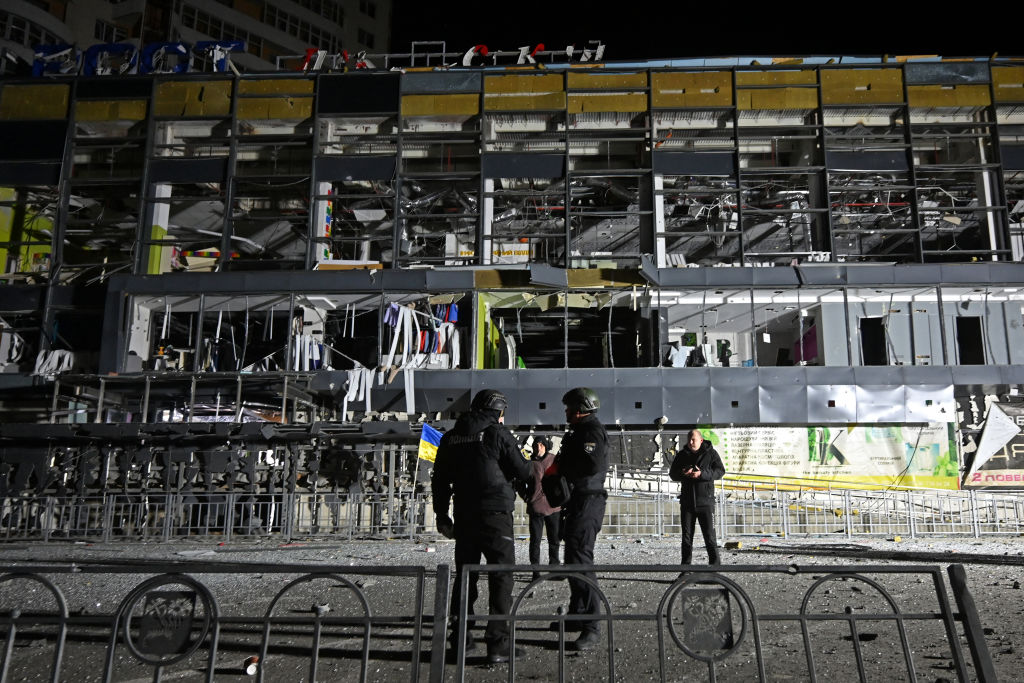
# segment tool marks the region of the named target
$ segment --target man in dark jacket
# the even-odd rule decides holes
[[[570,430],[563,439],[556,463],[559,473],[566,477],[572,490],[568,503],[563,508],[564,561],[566,565],[592,565],[594,561],[594,547],[597,535],[602,526],[607,495],[604,485],[608,464],[608,438],[605,429],[595,414],[601,405],[597,395],[592,389],[580,387],[571,390],[562,397]],[[569,578],[570,592],[569,614],[596,614],[600,611],[597,592],[591,584],[579,578]],[[581,634],[573,644],[573,650],[589,650],[598,643],[599,625],[597,621],[572,621],[566,625],[580,628]],[[591,580],[596,580],[594,573],[586,573]]]
[[[432,478],[433,505],[438,530],[447,537],[455,539],[456,574],[451,597],[451,614],[457,616],[464,565],[480,563],[481,553],[489,564],[515,564],[512,515],[515,499],[513,481],[530,481],[532,468],[521,452],[515,439],[503,424],[503,414],[508,404],[506,397],[496,390],[481,390],[473,399],[470,412],[460,417],[453,428],[442,437],[437,451]],[[509,613],[514,576],[510,573],[494,573],[488,577],[490,615],[503,615]],[[488,622],[485,634],[489,661],[493,663],[509,661],[508,623],[496,620]],[[467,613],[472,616],[477,595],[477,576],[470,578]],[[472,622],[467,624],[466,650],[473,649]],[[449,504],[454,496],[454,521],[448,516]],[[456,622],[451,641],[456,645],[458,631]]]
[[[720,563],[713,518],[715,488],[714,481],[723,477],[725,473],[724,465],[718,453],[696,428],[689,432],[687,445],[677,454],[670,468],[670,479],[682,482],[680,497],[682,549],[680,562],[684,565],[691,564],[693,537],[695,529],[695,522],[699,522],[707,551],[709,565],[716,565]]]

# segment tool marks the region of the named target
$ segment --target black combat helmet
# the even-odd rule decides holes
[[[489,389],[485,389],[478,392],[473,399],[471,405],[471,410],[479,410],[483,409],[494,410],[500,412],[504,411],[508,405],[508,401],[505,395],[498,391]]]
[[[595,391],[589,388],[583,387],[579,387],[570,390],[563,396],[562,401],[567,407],[576,409],[581,413],[589,413],[597,411],[600,407],[600,401]]]

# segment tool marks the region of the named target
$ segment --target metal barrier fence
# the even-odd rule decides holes
[[[159,540],[187,537],[215,537],[226,542],[235,536],[274,535],[285,539],[318,537],[349,538],[381,536],[412,539],[435,532],[430,494],[395,495],[195,493],[161,494],[109,494],[99,497],[9,497],[0,499],[0,540],[90,539],[107,541],[115,538]],[[875,491],[783,488],[766,482],[719,481],[716,521],[720,539],[757,535],[788,537],[842,535],[848,538],[901,535],[911,538],[929,535],[974,536],[1024,533],[1024,496],[973,491],[909,490]],[[603,535],[657,536],[679,534],[679,508],[673,493],[613,493],[608,500]],[[518,535],[528,535],[525,508],[520,500],[516,514]]]
[[[0,538],[7,540],[43,540],[86,539],[108,541],[114,539],[168,540],[187,537],[215,537],[226,542],[236,536],[277,535],[285,538],[326,536],[349,538],[379,536],[412,538],[435,529],[429,495],[404,496],[297,494],[224,494],[153,494],[135,495],[111,494],[101,497],[76,498],[66,497],[4,498],[0,507]]]
[[[915,680],[935,669],[955,680],[995,681],[995,673],[961,565],[949,566],[950,592],[938,567],[810,566],[793,565],[700,567],[603,565],[594,567],[562,566],[550,573],[544,566],[470,565],[464,570],[481,577],[497,572],[515,572],[518,580],[510,615],[475,615],[474,634],[494,618],[509,622],[512,644],[507,680],[629,680],[653,678],[677,680],[801,680],[870,678]],[[468,655],[464,630],[453,658],[445,659],[450,567],[372,567],[155,562],[151,563],[0,567],[0,623],[4,636],[0,681],[84,680],[127,681],[255,676],[258,681],[301,680],[466,680],[466,664],[473,666],[473,680],[505,678],[506,670],[474,667],[487,661]],[[563,614],[556,608],[569,594],[563,578],[587,581],[583,570],[596,570],[601,638],[593,653],[570,659],[567,633],[585,617]],[[459,628],[469,628],[466,581],[459,601]],[[961,637],[969,644],[971,663],[962,652]]]
[[[0,626],[6,632],[0,681],[85,680],[117,681],[193,677],[200,672],[209,683],[218,677],[255,675],[258,681],[307,680],[442,680],[444,663],[444,642],[450,575],[447,565],[438,566],[432,592],[428,585],[428,571],[422,567],[281,566],[167,563],[163,564],[44,566],[8,567],[0,576]],[[238,590],[242,579],[250,589]]]
[[[507,621],[511,642],[508,680],[540,678],[546,680],[717,680],[720,675],[731,680],[917,680],[936,668],[959,681],[997,679],[961,564],[949,566],[949,577],[960,613],[953,612],[941,572],[937,567],[821,566],[719,566],[712,572],[696,567],[664,566],[627,567],[608,565],[589,568],[599,575],[593,582],[580,574],[582,567],[564,567],[533,580],[514,594],[510,615],[468,617],[468,581],[463,581],[457,623]],[[545,587],[566,593],[562,578],[589,583],[597,592],[597,615],[560,614],[552,610],[552,599]],[[599,625],[599,643],[588,656],[567,660],[566,651],[573,649],[565,634],[595,620]],[[456,680],[466,680],[466,667],[480,658],[468,656],[464,630],[459,632]],[[473,565],[464,570],[477,577],[524,568],[510,565]],[[961,649],[961,634],[968,643],[973,661],[973,673]],[[601,589],[608,586],[617,590],[612,598]]]

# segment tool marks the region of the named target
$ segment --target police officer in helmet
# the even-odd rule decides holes
[[[599,397],[592,389],[580,387],[569,390],[562,398],[569,430],[562,442],[560,453],[556,461],[559,473],[567,478],[572,491],[569,499],[563,510],[564,564],[594,565],[594,543],[603,523],[607,493],[604,487],[605,477],[608,466],[608,436],[596,414],[600,407]],[[597,614],[599,610],[597,592],[588,582],[575,578],[569,578],[570,592],[569,614]],[[582,632],[572,645],[574,650],[591,650],[599,641],[599,623],[595,621],[567,621],[567,627],[578,627]],[[596,578],[593,573],[586,573],[591,580]]]
[[[451,615],[457,615],[464,565],[480,563],[481,554],[491,564],[515,564],[512,515],[515,499],[513,482],[531,480],[532,468],[523,456],[515,439],[503,424],[504,412],[509,403],[502,392],[488,389],[476,393],[470,411],[459,418],[454,427],[442,437],[437,451],[432,478],[433,503],[438,531],[455,541],[456,576],[451,597]],[[488,576],[490,615],[509,614],[512,600],[511,595],[514,578],[512,573],[495,573]],[[491,663],[507,662],[510,650],[507,621],[488,621],[485,634],[488,658]],[[470,578],[468,614],[472,615],[477,595],[477,578]],[[467,625],[466,651],[475,648],[470,621]],[[453,649],[457,643],[457,622],[451,637]],[[454,521],[449,515],[449,504],[454,498]]]

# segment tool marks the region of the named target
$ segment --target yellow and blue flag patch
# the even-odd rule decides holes
[[[441,439],[442,433],[429,425],[424,423],[422,430],[418,451],[418,457],[431,462],[435,461],[437,449]]]

